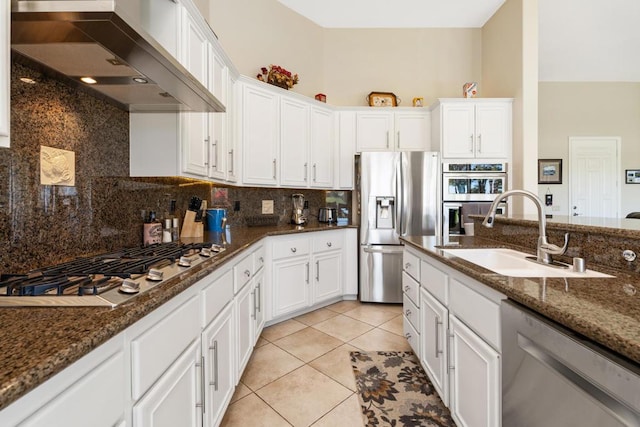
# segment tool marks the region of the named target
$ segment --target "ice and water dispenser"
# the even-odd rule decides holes
[[[376,229],[391,229],[395,228],[395,197],[376,197]]]

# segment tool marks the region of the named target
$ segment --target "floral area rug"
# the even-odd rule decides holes
[[[413,352],[351,352],[351,360],[357,388],[359,399],[367,426],[394,426],[398,427],[421,426],[455,426],[449,411],[444,405]]]

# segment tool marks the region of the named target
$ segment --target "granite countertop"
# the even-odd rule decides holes
[[[0,307],[0,349],[0,364],[3,368],[0,372],[0,410],[131,325],[181,292],[208,275],[221,265],[231,260],[245,249],[267,236],[348,228],[354,226],[340,226],[311,223],[302,228],[290,225],[271,227],[242,227],[229,229],[231,238],[224,252],[159,285],[147,292],[113,309],[104,307]],[[207,233],[202,241],[213,241]]]
[[[562,278],[527,278],[502,276],[442,251],[448,248],[497,247],[510,247],[504,243],[481,237],[459,237],[455,243],[444,244],[443,239],[432,236],[409,236],[402,238],[406,243],[441,262],[473,278],[504,294],[509,298],[539,313],[619,354],[636,364],[640,364],[640,291],[640,282],[638,276],[612,269],[598,266],[587,266],[614,276],[616,278],[570,278],[566,280]],[[522,248],[511,248],[522,251]]]

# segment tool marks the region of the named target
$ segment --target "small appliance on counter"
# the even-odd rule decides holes
[[[227,220],[227,213],[226,209],[222,208],[211,208],[206,210],[206,214],[207,230],[209,231],[220,232],[224,230],[226,226]]]
[[[292,194],[292,212],[291,223],[297,225],[302,225],[307,223],[307,217],[304,213],[304,209],[305,205],[304,195],[300,193]]]
[[[336,223],[337,221],[337,209],[335,208],[325,207],[321,207],[320,209],[319,207],[318,217],[318,221],[322,223]]]

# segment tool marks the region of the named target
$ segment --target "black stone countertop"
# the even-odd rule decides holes
[[[105,307],[0,307],[0,349],[0,409],[5,407],[131,325],[198,281],[207,276],[223,264],[231,260],[242,251],[266,236],[339,229],[352,226],[339,226],[313,223],[301,228],[292,225],[272,227],[242,227],[230,229],[231,240],[224,252],[155,287],[147,292],[113,309]],[[206,232],[204,241],[215,239]]]
[[[568,278],[566,282],[563,278],[533,278],[509,277],[500,275],[442,251],[442,249],[485,247],[508,247],[522,251],[521,247],[512,247],[504,243],[481,237],[459,237],[454,244],[443,244],[442,239],[431,236],[409,236],[402,239],[406,244],[504,294],[511,299],[576,332],[615,352],[636,364],[640,364],[640,283],[638,276],[605,267],[587,265],[588,268],[615,276],[615,278]]]

